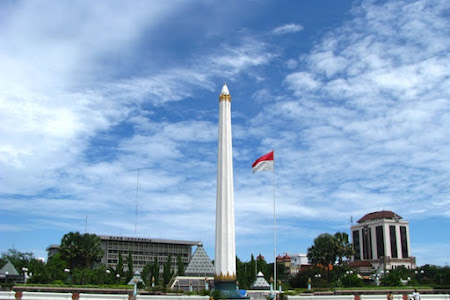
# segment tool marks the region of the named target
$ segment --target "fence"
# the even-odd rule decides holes
[[[15,296],[16,293],[13,291],[0,291],[0,300],[14,300],[16,299]]]
[[[154,295],[137,295],[136,300],[209,300],[209,296],[174,296]]]
[[[304,295],[301,296],[287,296],[288,300],[355,300],[353,295]]]
[[[24,291],[19,299],[24,300],[72,300],[72,294],[70,293],[61,293],[41,292],[30,292]]]
[[[78,299],[81,300],[100,300],[98,299],[105,300],[128,300],[129,298],[128,294],[94,294],[80,293]]]
[[[362,294],[364,295],[360,295],[360,300],[387,300],[387,295],[366,295]],[[404,300],[404,298],[402,294],[393,294],[393,300]]]
[[[313,295],[291,296],[287,296],[287,300],[387,300],[387,295],[376,295],[368,294],[366,295],[362,294],[360,295]],[[450,294],[424,294],[420,296],[421,300],[450,300]],[[396,294],[392,296],[394,300],[408,300],[413,299],[411,294],[406,295],[400,294]]]

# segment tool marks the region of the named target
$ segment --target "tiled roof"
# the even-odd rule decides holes
[[[214,266],[211,261],[209,257],[203,247],[202,243],[199,243],[185,271],[185,276],[213,276],[215,271]]]
[[[251,284],[250,289],[259,290],[263,290],[270,289],[270,284],[266,281],[262,272],[259,272],[255,281]]]
[[[11,276],[14,275],[20,275],[12,263],[8,260],[6,264],[0,269],[0,274],[5,275],[7,274]]]
[[[376,212],[369,213],[367,214],[357,221],[357,223],[362,223],[368,221],[380,219],[396,219],[398,220],[403,218],[391,211],[378,211]]]

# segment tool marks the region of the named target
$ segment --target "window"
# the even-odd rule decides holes
[[[355,260],[359,260],[361,259],[360,252],[360,237],[359,230],[354,230],[353,233],[353,242],[354,252],[355,250],[354,258]]]
[[[372,238],[371,233],[371,229],[367,226],[363,228],[363,258],[366,259],[372,259],[372,244],[371,242]]]
[[[408,248],[407,233],[406,228],[405,226],[401,226],[400,229],[401,244],[402,254],[402,258],[406,258],[409,257]]]
[[[389,227],[390,235],[390,239],[391,253],[391,257],[394,258],[398,258],[397,245],[396,232],[396,228],[395,226],[391,226]]]
[[[385,256],[384,245],[384,235],[383,226],[377,226],[376,229],[376,236],[377,250],[377,254],[378,258]]]

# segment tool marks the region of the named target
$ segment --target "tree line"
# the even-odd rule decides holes
[[[52,284],[68,284],[81,285],[85,284],[100,285],[112,285],[127,284],[133,276],[133,261],[131,251],[123,258],[122,253],[118,253],[118,262],[115,268],[100,263],[103,253],[100,238],[94,234],[81,234],[77,232],[71,232],[64,235],[61,241],[59,252],[50,257],[47,262],[35,258],[33,253],[27,252],[23,253],[11,248],[0,256],[0,268],[9,260],[19,272],[25,267],[32,274],[27,283]],[[292,288],[306,288],[309,284],[315,287],[354,287],[363,286],[364,282],[357,274],[353,272],[343,258],[350,258],[353,254],[353,249],[349,241],[348,233],[338,232],[333,235],[324,233],[315,238],[312,246],[307,249],[307,256],[312,266],[291,277],[289,269],[283,264],[277,263],[277,280],[282,281],[283,289]],[[409,284],[433,284],[443,286],[450,286],[450,268],[426,265],[416,270],[412,270],[400,267],[383,276],[380,280],[381,285],[388,286],[400,286],[402,280],[409,278]],[[177,273],[173,268],[172,263],[176,258],[169,256],[168,261],[163,263],[157,260],[144,266],[141,276],[147,286],[152,286],[152,282],[160,288],[165,288],[174,275],[184,275],[184,265],[179,255],[176,259]],[[260,254],[256,259],[252,254],[250,260],[245,262],[236,257],[237,281],[241,289],[248,289],[255,280],[258,272],[262,272],[268,283],[274,276],[274,263],[267,263]]]

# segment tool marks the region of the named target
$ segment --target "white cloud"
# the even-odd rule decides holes
[[[280,26],[272,30],[272,34],[279,35],[281,35],[289,33],[295,33],[303,30],[303,26],[296,24],[286,24],[281,26]]]

